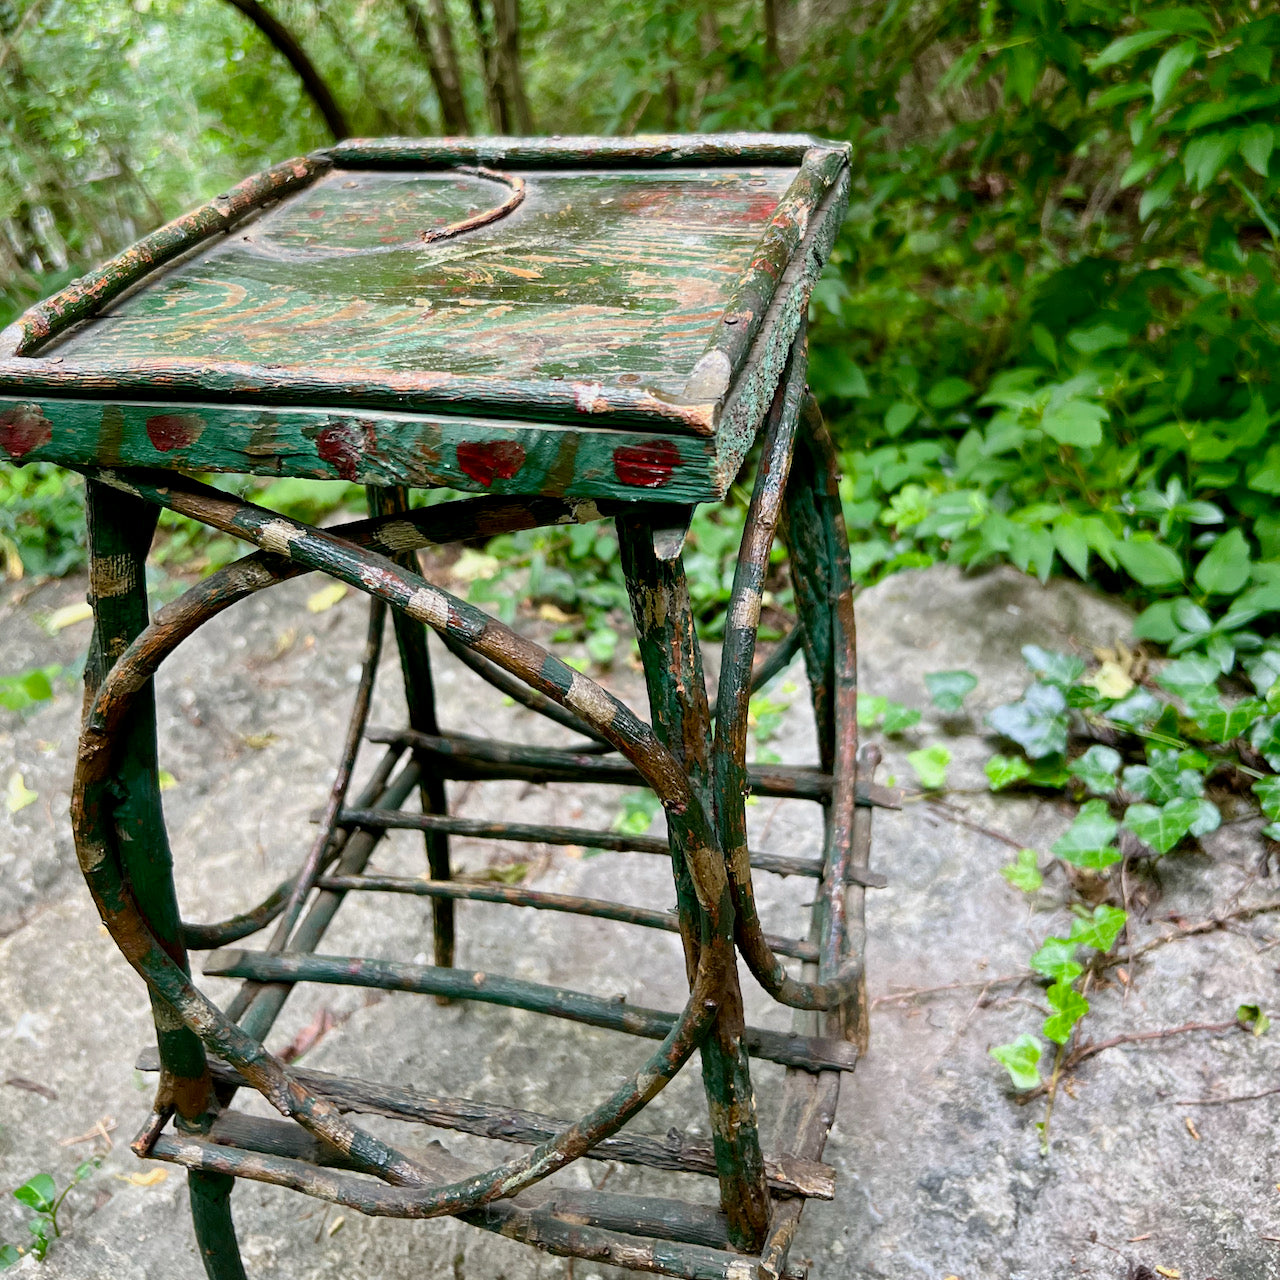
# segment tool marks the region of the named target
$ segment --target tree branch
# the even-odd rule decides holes
[[[285,57],[296,72],[336,140],[349,137],[351,132],[345,117],[328,86],[299,43],[283,24],[268,12],[258,0],[226,0],[254,24],[276,50]]]

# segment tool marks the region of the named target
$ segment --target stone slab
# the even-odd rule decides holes
[[[1128,1278],[1162,1266],[1188,1280],[1269,1280],[1280,1272],[1280,1178],[1272,1153],[1280,1094],[1227,1106],[1189,1107],[1179,1100],[1260,1092],[1272,1086],[1275,1036],[1194,1033],[1116,1048],[1084,1064],[1056,1102],[1047,1154],[1040,1150],[1041,1105],[1020,1106],[986,1049],[1039,1026],[1040,987],[997,983],[1067,920],[1060,880],[1027,901],[998,875],[1013,849],[989,831],[1045,851],[1070,820],[1069,805],[986,795],[981,765],[993,749],[980,716],[1022,689],[1021,644],[1087,649],[1125,636],[1130,616],[1115,604],[1065,582],[1043,587],[1009,569],[974,577],[938,568],[894,577],[859,598],[862,688],[926,709],[925,672],[965,667],[980,677],[966,719],[926,718],[887,749],[884,773],[908,784],[907,751],[942,740],[954,753],[948,808],[920,801],[876,817],[873,864],[891,880],[868,904],[873,1049],[845,1087],[827,1155],[840,1173],[836,1202],[809,1206],[796,1248],[814,1259],[813,1280]],[[124,1146],[148,1104],[131,1064],[149,1034],[141,987],[103,933],[75,871],[66,812],[79,694],[69,683],[29,715],[0,713],[0,783],[16,768],[40,799],[13,815],[0,805],[0,1171],[0,1189],[45,1170],[63,1181],[93,1144],[58,1145],[112,1116],[116,1143],[99,1171],[67,1199],[65,1232],[37,1273],[54,1279],[200,1277],[179,1174],[138,1186],[139,1164]],[[319,615],[307,612],[312,578],[242,604],[189,642],[161,675],[163,758],[176,783],[165,795],[184,898],[210,919],[257,900],[295,864],[324,791],[363,639],[362,610],[353,596]],[[308,1065],[573,1114],[640,1060],[638,1042],[507,1011],[316,987],[294,996],[273,1043],[286,1044],[326,1009],[341,1022],[303,1060]],[[358,1276],[435,1280],[614,1277],[623,1273],[547,1257],[457,1224],[368,1220],[274,1188],[241,1185],[234,1204],[250,1274],[302,1280]],[[479,904],[460,907],[460,963],[671,1007],[680,999],[681,964],[673,936]],[[1278,1010],[1275,916],[1264,914],[1237,927],[1169,943],[1131,967],[1131,984],[1093,991],[1093,1037],[1230,1019],[1241,1000]],[[1137,934],[1143,940],[1169,931],[1168,914],[1190,921],[1280,896],[1259,868],[1260,839],[1247,824],[1211,838],[1204,855],[1165,858]],[[588,857],[525,849],[529,885],[666,907],[673,901],[665,863],[638,855]],[[0,601],[0,673],[50,661],[73,667],[88,626],[47,636],[37,619],[84,589],[68,580]],[[609,825],[618,793],[509,785],[454,790],[459,811]],[[343,908],[325,949],[413,958],[430,950],[425,904],[394,900],[376,914]],[[441,694],[451,728],[488,734],[500,720],[526,741],[554,741],[556,732],[442,662]],[[763,800],[749,811],[755,841],[788,853],[816,848],[818,825],[799,803]],[[791,705],[770,748],[789,762],[812,758],[798,662],[769,695]],[[696,1081],[686,1071],[641,1122],[646,1129],[702,1124]],[[798,927],[808,886],[761,877],[766,924],[780,931]],[[618,1166],[608,1188],[711,1197],[704,1179],[658,1178]],[[379,864],[412,873],[422,867],[420,845],[399,834]],[[512,855],[482,841],[459,844],[459,864],[474,871]],[[22,1211],[0,1198],[0,1242],[23,1239]],[[767,1026],[787,1025],[747,980],[750,1016]],[[775,1102],[781,1072],[756,1068],[762,1114]],[[582,1187],[611,1166],[582,1163],[559,1176]],[[400,713],[387,678],[374,719],[395,722]],[[634,699],[638,677],[622,663],[611,682]],[[3,1081],[18,1078],[57,1093],[56,1100]],[[482,1143],[449,1140],[462,1155],[480,1157]]]

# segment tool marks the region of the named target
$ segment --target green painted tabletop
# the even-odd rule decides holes
[[[511,492],[695,501],[722,496],[759,426],[844,210],[848,148],[800,137],[725,135],[700,138],[355,142],[275,167],[169,225],[33,310],[0,335],[0,456],[86,466],[154,467],[313,476]]]

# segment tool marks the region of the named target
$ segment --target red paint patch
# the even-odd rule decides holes
[[[498,440],[485,442],[465,442],[458,444],[456,452],[458,465],[463,472],[487,488],[495,478],[506,480],[512,478],[522,467],[526,454],[525,447],[516,441]]]
[[[0,414],[0,447],[12,458],[17,459],[50,441],[52,436],[52,425],[37,405],[27,403],[16,405]]]
[[[158,451],[167,452],[193,444],[203,432],[206,423],[200,416],[189,414],[163,414],[147,418],[146,431],[152,444]]]
[[[316,446],[319,457],[334,467],[340,477],[349,481],[356,481],[359,464],[363,455],[363,435],[353,423],[339,423],[322,428],[316,435]]]
[[[621,483],[631,486],[651,488],[666,485],[680,460],[680,454],[676,445],[668,440],[659,440],[655,442],[632,446],[619,446],[614,452],[613,459],[615,474]]]

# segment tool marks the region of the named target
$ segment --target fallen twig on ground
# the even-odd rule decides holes
[[[928,802],[930,811],[939,811],[942,818],[1018,850],[1024,847],[1024,844],[994,829],[969,818],[955,807],[942,800],[934,799]]]
[[[1152,1031],[1126,1033],[1101,1041],[1086,1042],[1074,1048],[1064,1056],[1059,1076],[1065,1075],[1083,1062],[1106,1050],[1128,1044],[1166,1039],[1177,1035],[1195,1032],[1220,1033],[1244,1028],[1237,1018],[1219,1023],[1188,1023],[1178,1027],[1161,1029]],[[1018,1096],[1020,1102],[1027,1102],[1048,1092],[1050,1085],[1042,1084]]]
[[[1280,1086],[1270,1088],[1250,1094],[1225,1096],[1218,1098],[1184,1099],[1177,1100],[1171,1105],[1188,1106],[1207,1106],[1224,1105],[1257,1100],[1280,1093]]]

